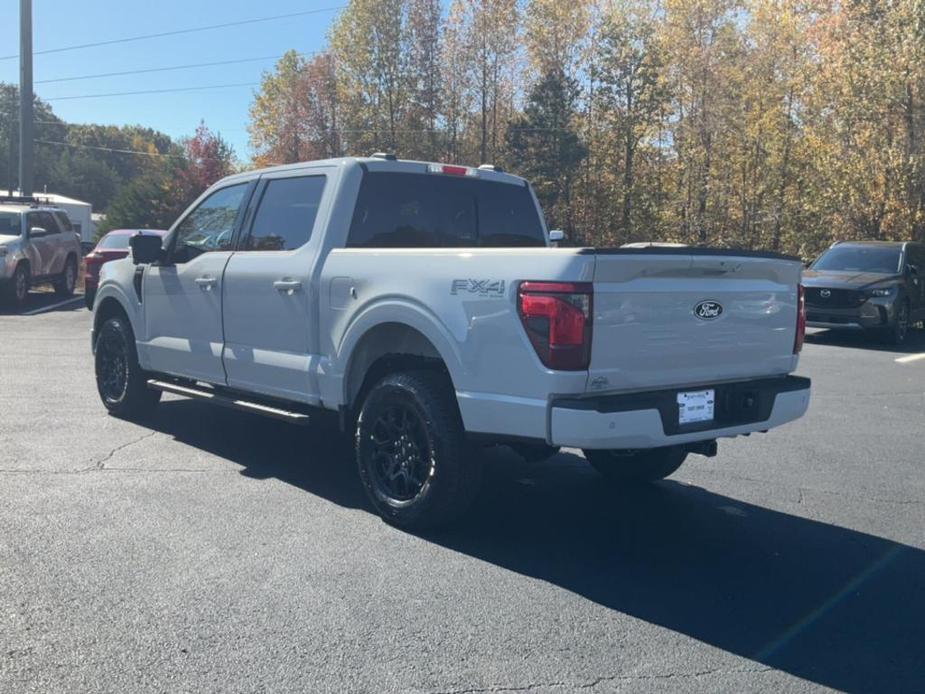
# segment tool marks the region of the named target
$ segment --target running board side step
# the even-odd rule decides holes
[[[197,400],[210,402],[223,407],[254,413],[298,424],[307,424],[310,418],[308,414],[291,410],[284,409],[277,406],[254,401],[245,400],[217,392],[209,388],[193,387],[156,379],[150,379],[146,382],[148,388]]]

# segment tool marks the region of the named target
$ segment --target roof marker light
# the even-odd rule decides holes
[[[478,177],[478,171],[469,167],[461,166],[438,164],[428,164],[428,171],[431,173],[439,173],[449,175],[472,177]]]

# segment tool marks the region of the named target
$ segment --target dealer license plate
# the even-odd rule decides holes
[[[716,392],[712,389],[693,392],[681,392],[677,394],[677,400],[679,411],[679,425],[712,421],[714,417],[714,398]]]

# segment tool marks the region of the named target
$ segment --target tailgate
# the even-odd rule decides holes
[[[797,365],[793,351],[797,317],[797,289],[803,265],[797,260],[774,254],[746,253],[741,255],[720,251],[681,248],[638,251],[598,251],[594,275],[594,323],[588,391],[638,390],[702,384],[790,373]]]

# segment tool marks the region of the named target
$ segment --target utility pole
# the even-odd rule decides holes
[[[19,179],[21,194],[25,196],[31,196],[33,192],[34,159],[33,122],[33,59],[32,36],[32,0],[20,0],[20,115],[19,124],[20,146]]]
[[[7,183],[9,196],[13,197],[15,187],[14,183],[16,167],[14,160],[14,156],[16,137],[16,126],[18,126],[18,121],[15,121],[10,124],[9,133],[8,168],[8,179]]]

